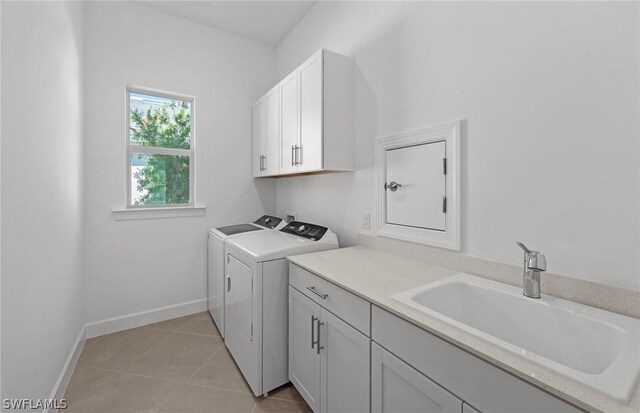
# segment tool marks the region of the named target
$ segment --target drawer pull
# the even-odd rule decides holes
[[[328,298],[328,294],[324,294],[317,291],[315,286],[311,286],[313,287],[306,287],[307,289],[316,295],[323,299],[327,299]]]

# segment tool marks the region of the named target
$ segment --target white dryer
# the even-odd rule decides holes
[[[225,246],[226,258],[225,320],[225,343],[255,395],[262,395],[288,382],[288,265],[287,256],[338,248],[337,236],[328,229],[317,225],[293,221],[279,231],[259,231],[228,240]]]
[[[262,230],[279,230],[285,226],[285,222],[280,218],[268,215],[264,215],[252,223],[243,223],[214,228],[210,228],[208,238],[207,283],[207,307],[222,336],[224,337],[224,284],[225,270],[224,245],[227,239]]]

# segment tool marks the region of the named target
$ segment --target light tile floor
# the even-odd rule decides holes
[[[211,413],[226,412],[235,413],[298,412],[311,413],[310,409],[292,385],[288,384],[269,393],[269,397],[254,397],[231,356],[225,347],[219,334],[208,313],[204,312],[95,338],[87,340],[66,392],[68,408],[60,412],[97,413],[101,412],[188,413],[204,412]]]

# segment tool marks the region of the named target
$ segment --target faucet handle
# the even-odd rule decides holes
[[[526,252],[524,253],[530,254],[532,251],[527,248],[523,243],[516,241],[516,244]]]
[[[546,271],[547,266],[546,263],[546,257],[542,254],[536,251],[532,251],[529,256],[527,264],[527,268],[533,270],[542,271]]]

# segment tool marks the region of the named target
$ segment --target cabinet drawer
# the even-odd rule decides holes
[[[581,410],[499,368],[412,324],[378,307],[372,306],[372,339],[386,349],[463,400],[481,411],[519,413],[536,412],[575,413]]]
[[[370,303],[338,286],[311,273],[294,264],[289,263],[289,283],[298,290],[366,335],[370,337]]]

